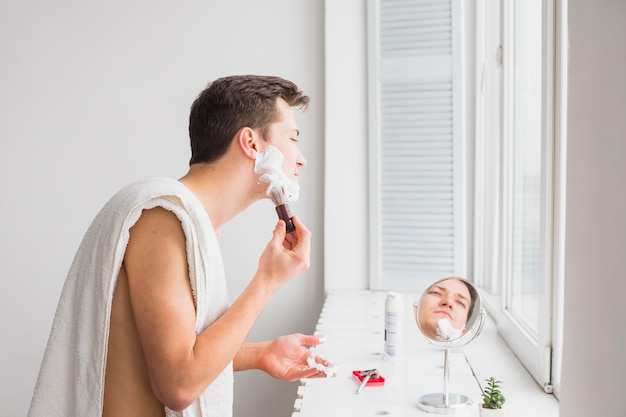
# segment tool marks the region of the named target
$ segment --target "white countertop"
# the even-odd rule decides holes
[[[404,294],[404,352],[399,360],[383,360],[384,326],[384,307],[386,292],[366,291],[335,291],[327,295],[315,332],[329,336],[327,342],[315,348],[315,352],[340,367],[336,378],[303,380],[294,403],[294,417],[374,416],[378,415],[401,416],[433,415],[417,408],[418,399],[425,394],[443,392],[443,370],[444,350],[429,343],[419,331],[413,317],[413,301],[418,298],[418,294]],[[553,396],[545,393],[522,366],[496,332],[494,324],[488,319],[481,334],[463,349],[451,349],[449,392],[468,396],[474,403],[461,415],[478,416],[478,405],[481,401],[481,390],[463,353],[467,355],[479,381],[484,385],[484,379],[493,376],[503,381],[503,392],[507,398],[506,409],[507,417],[527,416],[540,417],[558,417],[558,403]],[[352,370],[377,368],[385,379],[385,385],[365,387],[360,394],[355,394],[357,385],[352,376]]]

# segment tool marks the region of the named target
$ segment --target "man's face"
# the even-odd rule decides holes
[[[292,108],[283,100],[279,98],[276,105],[281,116],[279,121],[270,126],[269,134],[267,140],[267,144],[276,147],[284,155],[283,166],[283,171],[290,180],[297,182],[300,168],[304,167],[307,163],[298,146],[298,139],[299,131],[296,124]]]
[[[471,297],[467,286],[460,280],[452,278],[437,283],[430,287],[423,296],[420,303],[419,315],[420,325],[429,335],[433,334],[436,335],[437,321],[443,318],[447,318],[455,329],[463,329],[466,323],[469,310],[471,303]]]

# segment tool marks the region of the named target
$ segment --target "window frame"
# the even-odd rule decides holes
[[[541,265],[538,307],[539,327],[535,338],[510,312],[512,280],[511,273],[511,219],[509,187],[511,178],[509,158],[513,137],[511,133],[512,65],[511,43],[513,26],[513,0],[502,0],[500,4],[501,10],[502,72],[502,123],[503,171],[502,224],[499,241],[502,250],[500,274],[502,280],[498,294],[492,296],[486,291],[481,291],[488,310],[497,323],[498,330],[530,373],[546,392],[553,392],[555,382],[560,383],[559,370],[553,365],[560,364],[560,337],[562,302],[562,252],[564,212],[564,186],[563,145],[560,141],[565,135],[556,135],[555,116],[565,113],[556,106],[561,105],[556,92],[557,64],[559,65],[559,74],[563,74],[562,63],[554,54],[565,38],[557,35],[556,19],[564,13],[560,7],[557,14],[555,0],[542,0],[542,40],[541,149],[542,153],[541,170],[542,175],[541,186]],[[477,83],[482,82],[482,65],[488,56],[482,47],[485,35],[482,31],[486,0],[477,0],[476,18],[477,26]],[[476,168],[484,162],[484,145],[481,141],[483,126],[481,122],[484,110],[483,98],[477,93],[476,106]],[[477,233],[475,237],[475,280],[481,289],[484,285],[481,259],[484,259],[483,248]],[[475,230],[483,230],[481,214],[483,210],[480,194],[482,190],[480,169],[476,177],[476,221]],[[559,88],[558,93],[562,93],[565,88]],[[555,343],[559,349],[554,351]]]

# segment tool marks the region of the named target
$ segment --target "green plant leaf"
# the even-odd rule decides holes
[[[486,408],[496,409],[501,407],[505,402],[505,398],[500,389],[502,382],[492,377],[484,381],[488,382],[483,391],[483,402]]]

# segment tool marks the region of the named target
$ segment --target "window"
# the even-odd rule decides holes
[[[477,1],[477,53],[481,87],[476,102],[476,159],[475,280],[482,289],[500,332],[536,380],[547,390],[551,390],[552,332],[553,233],[554,209],[554,158],[553,111],[554,47],[553,2],[548,0],[529,0],[521,2],[512,0],[494,1]]]
[[[564,202],[563,132],[564,125],[552,126],[558,120],[566,89],[566,15],[559,0],[478,0],[470,3],[454,0],[367,0],[367,20],[361,2],[327,2],[327,40],[333,39],[349,25],[356,35],[341,38],[346,42],[329,41],[327,45],[326,201],[343,201],[351,214],[337,219],[332,204],[325,219],[325,289],[386,288],[415,291],[450,273],[465,275],[477,283],[500,332],[541,387],[558,389],[562,314]],[[423,138],[413,124],[424,124],[438,119],[440,134],[427,147],[414,140]],[[428,86],[434,91],[450,91],[448,101],[441,103],[432,96],[419,104],[419,87]],[[345,184],[335,180],[344,176],[354,179],[367,176],[367,187],[356,186],[345,199]],[[422,157],[450,168],[433,175],[434,169],[419,172]],[[435,241],[416,242],[419,235],[446,236],[446,245],[437,246]],[[437,203],[437,216],[421,209],[445,194]],[[463,108],[463,91],[475,92],[468,101],[474,108]],[[463,118],[475,121],[469,135]],[[440,269],[431,268],[436,260],[446,259]],[[393,141],[410,139],[411,146],[399,145]],[[367,38],[367,60],[360,53]],[[344,170],[348,158],[355,170]],[[468,36],[470,26],[476,29],[476,37]],[[364,137],[368,135],[369,149],[366,156]],[[399,190],[414,186],[414,194]],[[558,78],[554,76],[555,64],[560,66]],[[349,245],[344,242],[345,235],[353,237]],[[418,220],[431,229],[420,229]],[[368,271],[363,270],[367,258],[370,263]],[[367,61],[367,79],[362,63]],[[361,165],[369,157],[369,168]],[[360,129],[368,125],[367,135]]]
[[[477,3],[477,35],[476,52],[478,68],[477,73],[476,125],[475,148],[475,199],[474,260],[475,276],[480,278],[478,283],[482,286],[483,293],[495,308],[499,308],[499,295],[502,287],[499,272],[501,253],[500,247],[501,241],[500,219],[502,215],[500,200],[501,181],[502,96],[502,46],[501,9],[499,1],[485,1]]]
[[[369,60],[368,64],[370,189],[370,289],[414,290],[446,275],[468,276],[479,286],[502,335],[539,384],[548,391],[552,390],[552,334],[554,266],[556,215],[555,141],[553,132],[554,44],[554,0],[476,0],[476,49],[465,49],[460,37],[465,12],[461,1],[369,0],[368,7]],[[475,62],[475,136],[464,135],[463,119],[467,113],[462,98],[468,73],[464,55],[473,54],[466,62]],[[466,175],[467,158],[473,158],[473,175]],[[467,201],[473,201],[473,217],[467,215]],[[466,258],[468,253],[473,255],[471,264]],[[472,230],[471,240],[467,238],[467,230]]]

